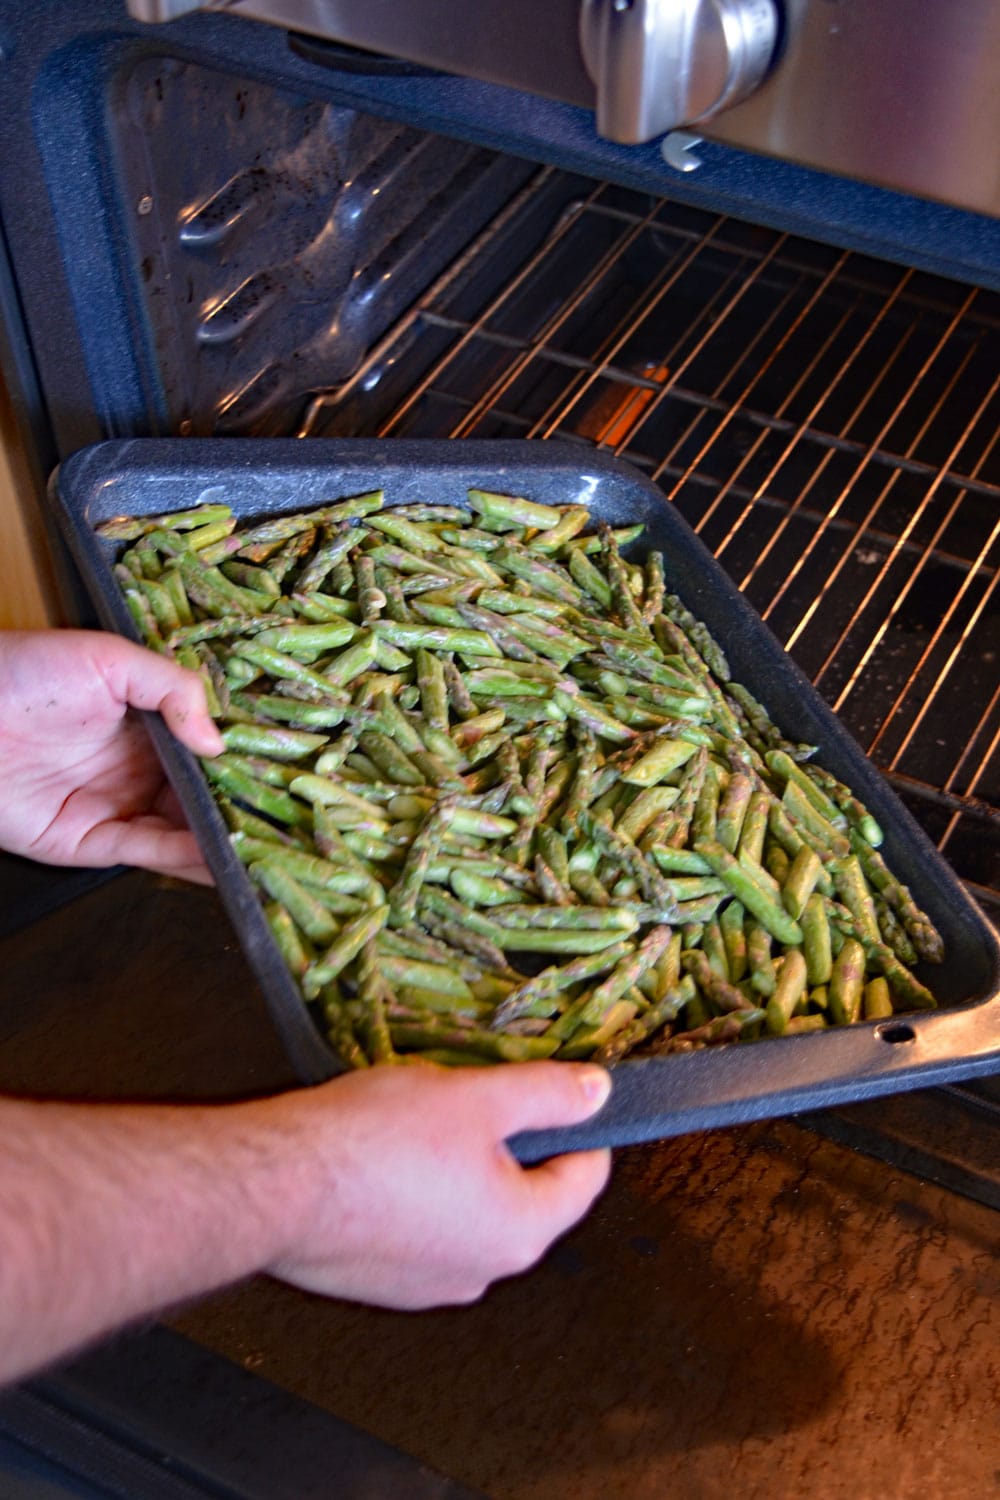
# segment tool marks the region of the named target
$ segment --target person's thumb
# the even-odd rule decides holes
[[[542,1129],[575,1124],[592,1117],[606,1102],[611,1090],[611,1078],[607,1070],[592,1064],[539,1061],[488,1070],[475,1080],[476,1093],[491,1128],[500,1140],[523,1130]]]
[[[110,657],[109,665],[115,689],[121,700],[136,708],[159,711],[175,737],[197,754],[213,756],[224,750],[223,739],[207,711],[204,686],[197,673],[182,667],[168,657],[123,640],[109,637],[109,643],[105,648]]]

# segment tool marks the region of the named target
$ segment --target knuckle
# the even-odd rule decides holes
[[[480,1301],[488,1289],[493,1278],[476,1275],[450,1287],[447,1300],[450,1304],[458,1306],[470,1306]]]
[[[581,1195],[589,1194],[591,1199],[604,1190],[610,1180],[612,1164],[611,1153],[607,1149],[586,1154],[580,1161]]]
[[[501,1267],[498,1274],[507,1276],[520,1274],[535,1264],[545,1252],[552,1237],[537,1227],[523,1230],[514,1241],[504,1247],[503,1253],[499,1258]]]

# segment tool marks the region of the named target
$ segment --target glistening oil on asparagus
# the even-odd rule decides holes
[[[591,527],[588,511],[471,489],[467,506],[389,505],[378,491],[243,526],[224,505],[104,523],[100,534],[123,545],[114,571],[143,640],[201,673],[227,750],[203,766],[287,967],[336,1053],[353,1068],[414,1060],[467,1066],[548,1057],[616,1062],[630,1054],[668,1053],[818,1030],[935,1005],[913,967],[943,961],[941,937],[881,856],[882,830],[849,789],[816,761],[815,747],[789,743],[748,689],[733,681],[721,647],[668,587],[663,557],[630,558],[642,528]]]

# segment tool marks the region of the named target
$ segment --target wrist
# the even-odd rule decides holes
[[[252,1263],[236,1275],[271,1274],[294,1255],[324,1211],[332,1177],[332,1163],[320,1149],[319,1138],[329,1139],[311,1107],[311,1090],[297,1089],[290,1092],[226,1108],[227,1153],[234,1178],[240,1182],[245,1197],[238,1213],[245,1231],[244,1252]],[[329,1114],[331,1101],[326,1094],[324,1114]]]

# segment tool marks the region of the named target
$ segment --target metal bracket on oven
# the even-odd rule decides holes
[[[702,159],[695,154],[695,150],[702,142],[703,138],[684,131],[670,131],[663,139],[660,145],[660,152],[664,162],[674,170],[685,174],[696,170],[703,165]]]

